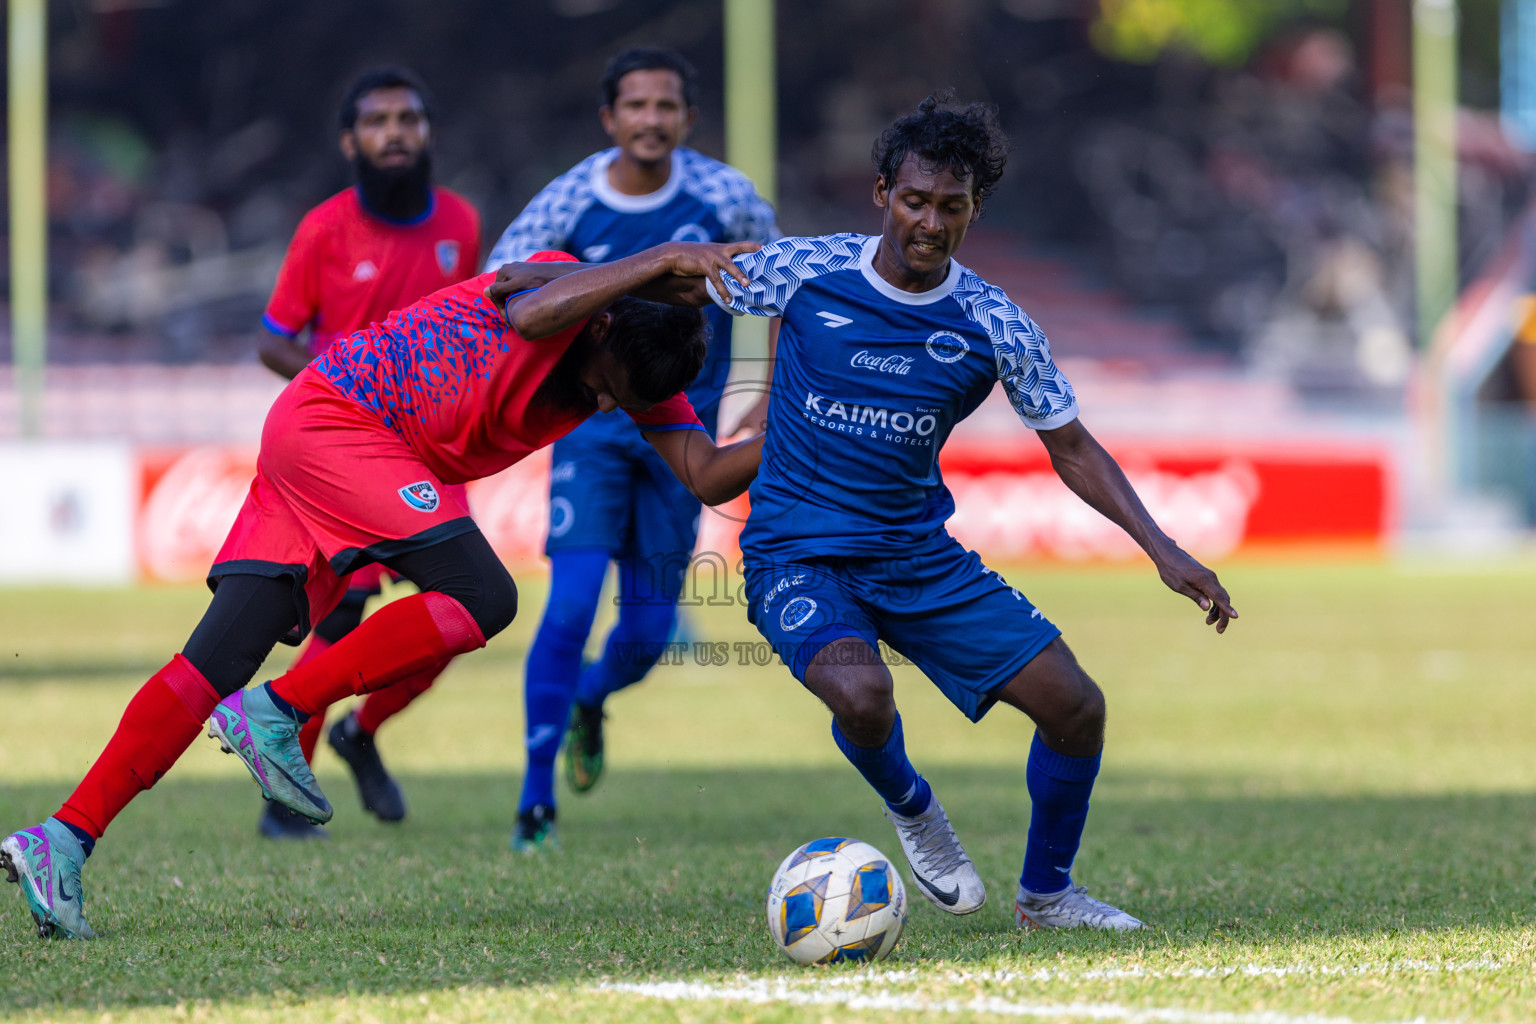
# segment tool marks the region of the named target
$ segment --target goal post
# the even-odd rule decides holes
[[[39,437],[43,428],[43,397],[47,318],[46,70],[46,0],[8,0],[8,125],[11,336],[21,437]]]
[[[775,0],[723,0],[725,91],[725,129],[727,162],[749,176],[764,199],[776,203],[776,150],[777,134]],[[751,361],[757,375],[767,352],[767,318],[749,316],[736,319],[733,325],[733,359]]]
[[[1418,338],[1421,351],[1428,350],[1436,329],[1455,304],[1458,288],[1457,181],[1456,133],[1457,99],[1457,0],[1413,0],[1414,207],[1414,242]]]

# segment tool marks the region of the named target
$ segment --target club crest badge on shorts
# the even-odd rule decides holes
[[[787,631],[794,631],[807,622],[817,613],[818,605],[815,599],[805,596],[794,596],[783,608],[780,617],[780,626]]]
[[[408,506],[418,511],[431,513],[438,508],[440,501],[439,495],[431,481],[421,481],[404,486],[397,491]]]

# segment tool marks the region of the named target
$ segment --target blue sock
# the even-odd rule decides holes
[[[270,681],[261,684],[273,704],[279,711],[301,725],[307,722],[310,716],[300,711],[278,695],[273,688]]]
[[[855,745],[841,730],[834,719],[832,727],[833,738],[841,751],[895,813],[909,817],[919,814],[927,809],[932,797],[931,787],[915,770],[905,752],[901,719],[898,713],[888,740],[880,748],[866,748]]]
[[[1031,747],[1026,776],[1032,811],[1025,857],[1020,882],[1024,889],[1039,894],[1061,892],[1072,884],[1070,871],[1079,847],[1089,807],[1089,799],[1100,764],[1100,754],[1089,757],[1070,757],[1051,750],[1036,733]]]
[[[554,806],[555,763],[570,711],[571,691],[557,684],[536,684],[530,680],[525,687],[525,708],[527,723],[525,738],[527,762],[519,802],[519,812],[527,811],[535,805]]]
[[[525,676],[525,702],[527,763],[518,810],[524,812],[536,805],[554,807],[554,767],[567,723],[580,669],[580,663],[610,557],[602,549],[584,549],[552,554],[549,601],[528,657]]]
[[[52,819],[72,833],[79,841],[87,858],[92,854],[97,839],[84,830],[68,822],[56,818]]]
[[[662,596],[626,601],[622,595],[618,620],[606,640],[602,657],[581,673],[575,700],[587,708],[600,708],[608,696],[641,680],[656,663],[670,637],[675,620],[675,606],[671,598]]]

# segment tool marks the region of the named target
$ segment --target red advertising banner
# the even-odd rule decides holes
[[[205,446],[189,449],[150,449],[137,452],[140,497],[135,526],[135,546],[141,577],[158,581],[187,581],[204,579],[247,494],[254,475],[257,451],[254,447]]]
[[[139,501],[135,537],[138,567],[142,578],[159,581],[187,581],[203,579],[242,505],[254,476],[257,451],[253,448],[207,446],[188,449],[153,449],[138,452]],[[542,451],[492,478],[470,483],[468,490],[472,513],[494,548],[511,568],[526,568],[540,561],[547,524],[549,457]]]
[[[1202,445],[1182,441],[1106,443],[1155,519],[1180,545],[1207,559],[1279,547],[1380,547],[1395,521],[1390,453],[1374,446],[1250,442]],[[945,478],[958,507],[949,527],[958,539],[993,560],[1044,558],[1067,560],[1132,558],[1138,550],[1125,534],[1087,506],[1060,481],[1040,444],[1010,442],[1006,446],[950,445],[940,458]]]
[[[1183,442],[1133,442],[1108,445],[1155,518],[1182,546],[1205,559],[1280,547],[1381,547],[1395,523],[1389,453],[1378,447],[1248,442],[1204,447]],[[940,461],[958,509],[949,526],[957,538],[990,560],[1118,560],[1137,556],[1135,544],[1063,486],[1038,443],[1010,439],[996,445],[957,442],[946,448]],[[179,581],[203,579],[243,501],[254,473],[256,450],[213,446],[175,450],[145,450],[137,454],[140,491],[135,536],[139,573],[150,580]],[[471,510],[493,547],[515,571],[539,565],[548,521],[549,460],[547,451],[469,487]],[[721,565],[736,563],[739,528],[748,510],[745,497],[702,515],[699,551],[718,553]]]

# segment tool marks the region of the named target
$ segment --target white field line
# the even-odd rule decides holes
[[[1191,1010],[1174,1007],[1135,1007],[1109,1003],[1081,1003],[1059,1004],[1022,1002],[993,997],[930,1000],[916,995],[873,994],[797,989],[783,982],[753,981],[730,987],[684,982],[637,983],[604,983],[596,990],[677,1001],[712,1001],[809,1006],[838,1006],[853,1010],[903,1011],[942,1014],[982,1013],[1002,1016],[1109,1021],[1155,1024],[1358,1024],[1349,1018],[1317,1015],[1296,1015],[1273,1012],[1247,1013]],[[1391,1024],[1431,1024],[1423,1017]]]
[[[853,986],[937,980],[959,983],[977,982],[992,983],[1145,979],[1155,980],[1248,977],[1365,977],[1399,974],[1447,974],[1491,972],[1514,966],[1493,959],[1452,963],[1412,960],[1400,961],[1346,965],[1308,964],[1269,965],[1255,964],[1155,968],[1137,967],[1070,970],[1042,969],[1031,971],[947,971],[940,974],[901,969],[828,977],[817,982],[826,986]]]

